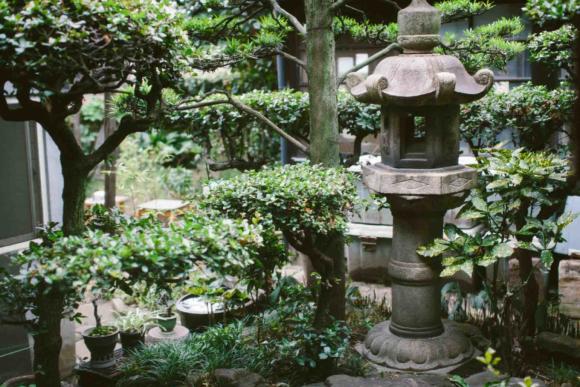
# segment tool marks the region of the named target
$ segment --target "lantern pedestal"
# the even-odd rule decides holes
[[[447,321],[443,323],[444,332],[440,335],[434,337],[417,339],[401,337],[392,333],[390,329],[390,321],[385,321],[370,329],[361,352],[368,359],[375,364],[390,370],[421,372],[426,371],[448,373],[468,362],[474,357],[475,351],[469,339],[457,328],[453,322]]]
[[[436,170],[402,170],[380,165],[363,169],[365,181],[372,190],[387,197],[393,214],[393,254],[389,264],[389,273],[392,283],[392,302],[393,308],[391,320],[380,323],[369,331],[364,344],[363,355],[376,364],[393,369],[411,371],[429,371],[441,369],[449,370],[459,366],[472,358],[475,352],[470,340],[450,322],[442,322],[440,307],[440,264],[438,259],[425,259],[416,253],[418,248],[442,236],[445,211],[460,205],[467,191],[475,182],[475,171],[461,166]],[[404,182],[407,192],[419,192],[419,195],[399,194],[406,189],[393,181]],[[462,184],[452,184],[460,178]]]

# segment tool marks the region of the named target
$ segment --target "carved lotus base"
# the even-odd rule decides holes
[[[388,368],[407,371],[431,371],[444,368],[451,369],[458,367],[475,356],[475,350],[470,340],[457,328],[453,322],[444,321],[444,333],[438,336],[430,338],[408,338],[400,337],[392,333],[389,328],[390,321],[385,321],[372,328],[367,335],[362,353],[367,359],[376,364]]]

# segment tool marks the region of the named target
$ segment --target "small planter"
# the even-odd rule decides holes
[[[174,329],[176,325],[177,321],[177,314],[173,313],[171,315],[163,314],[159,314],[155,317],[157,324],[162,332],[165,333],[171,333]]]
[[[145,341],[143,332],[127,331],[120,331],[120,339],[122,347],[124,352],[129,352],[139,348],[143,346]]]
[[[99,369],[112,367],[115,363],[114,350],[118,340],[119,332],[117,328],[109,326],[105,326],[101,329],[107,329],[111,332],[101,335],[95,335],[93,331],[97,328],[90,328],[84,331],[82,335],[85,343],[91,354],[91,358],[90,363],[91,367]]]
[[[25,376],[20,376],[11,378],[5,381],[2,385],[2,387],[22,387],[35,386],[35,376],[33,375],[23,375]]]
[[[211,325],[215,322],[221,322],[226,318],[226,314],[237,313],[243,312],[252,307],[253,302],[249,301],[242,305],[238,305],[234,308],[226,311],[223,303],[219,302],[213,303],[208,302],[195,295],[185,295],[175,304],[180,317],[181,324],[191,331],[198,331]]]

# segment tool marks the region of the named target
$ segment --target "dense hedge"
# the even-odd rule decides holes
[[[558,89],[550,90],[543,86],[535,86],[530,83],[526,83],[511,90],[507,93],[492,92],[482,99],[476,102],[462,106],[461,115],[461,136],[474,148],[494,147],[498,142],[497,137],[500,132],[507,128],[514,129],[513,143],[517,147],[523,147],[529,150],[542,150],[549,148],[553,135],[557,132],[563,130],[563,125],[571,119],[574,96],[574,92],[564,85]]]
[[[224,168],[235,167],[239,169],[255,169],[279,160],[279,136],[274,133],[262,122],[228,104],[223,104],[182,112],[166,124],[167,129],[185,129],[185,132],[175,132],[159,145],[169,145],[175,149],[168,163],[173,165],[182,164],[191,167],[192,161],[199,160],[200,145],[208,159]],[[461,107],[461,136],[474,148],[490,147],[497,144],[497,135],[506,128],[515,128],[514,145],[526,147],[532,150],[540,150],[549,145],[552,135],[561,129],[570,118],[574,93],[570,89],[563,87],[551,91],[542,86],[525,84],[512,89],[509,93],[492,92],[481,100]],[[296,138],[307,141],[309,134],[309,113],[308,94],[299,91],[285,90],[276,92],[256,91],[239,96],[240,101],[263,114],[277,125]],[[355,154],[360,153],[361,140],[366,136],[380,132],[380,106],[360,103],[345,92],[340,92],[338,96],[339,126],[342,132],[355,136]],[[147,139],[160,134],[144,134],[144,144],[156,142]],[[171,154],[165,146],[164,152]]]
[[[186,130],[171,140],[177,149],[181,148],[179,144],[192,139],[204,148],[208,158],[217,164],[237,162],[241,167],[238,169],[255,169],[279,159],[279,136],[272,132],[265,124],[254,117],[239,111],[233,105],[224,104],[180,112],[165,124],[167,130]],[[239,96],[240,101],[263,114],[273,122],[291,135],[306,142],[309,135],[309,111],[308,94],[298,91],[285,90],[276,92],[256,91]],[[380,128],[380,106],[359,103],[343,91],[339,96],[339,126],[343,131],[361,138],[369,134],[377,134]],[[183,157],[182,152],[176,152],[176,158]],[[145,138],[151,134],[143,134]]]

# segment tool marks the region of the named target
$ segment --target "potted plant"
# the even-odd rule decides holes
[[[176,325],[177,321],[177,314],[173,312],[173,307],[174,303],[170,295],[169,291],[165,291],[167,290],[161,292],[159,299],[159,302],[163,307],[157,314],[155,318],[158,326],[163,333],[170,334],[174,329]]]
[[[119,330],[116,326],[106,325],[102,325],[101,318],[98,313],[98,306],[97,302],[98,298],[93,298],[92,302],[93,308],[93,312],[96,324],[95,327],[89,328],[82,333],[84,341],[91,354],[90,365],[94,368],[109,368],[115,364],[114,350],[119,337]]]
[[[86,294],[88,285],[94,283],[95,277],[120,271],[118,260],[103,258],[109,255],[104,249],[97,250],[97,246],[107,245],[109,237],[101,233],[92,233],[89,238],[75,236],[63,237],[61,231],[51,225],[41,233],[42,243],[32,242],[28,249],[10,258],[10,270],[0,270],[0,322],[11,324],[20,324],[26,326],[31,333],[34,341],[34,363],[35,385],[41,387],[51,387],[60,386],[59,357],[62,344],[61,327],[61,320],[66,318],[79,322],[82,317],[76,310]],[[24,381],[20,380],[17,385],[24,385]]]
[[[121,344],[124,352],[131,351],[143,345],[145,341],[145,334],[150,326],[149,322],[151,321],[149,314],[141,309],[138,308],[134,310],[131,310],[124,314],[117,314],[115,324],[119,331]]]

